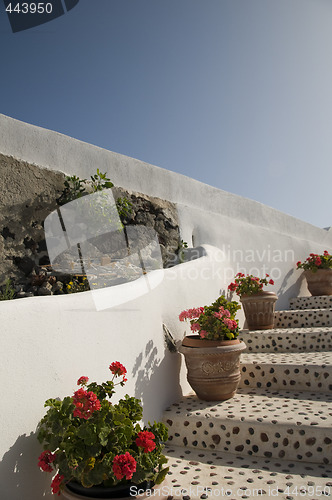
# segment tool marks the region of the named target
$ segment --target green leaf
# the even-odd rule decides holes
[[[169,467],[167,467],[159,472],[157,478],[155,479],[155,483],[157,484],[161,484],[164,480],[169,470]]]
[[[105,425],[105,426],[102,427],[98,434],[100,442],[102,446],[106,446],[108,442],[108,438],[111,431],[110,427]]]

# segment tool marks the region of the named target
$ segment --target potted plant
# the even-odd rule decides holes
[[[234,281],[227,287],[231,292],[235,291],[239,296],[243,307],[249,330],[263,330],[273,328],[274,324],[275,303],[277,300],[277,295],[273,292],[263,290],[263,285],[274,285],[274,282],[267,273],[265,278],[261,278],[250,275],[245,275],[242,273],[238,273],[235,277]]]
[[[322,255],[311,253],[307,259],[302,264],[301,260],[297,262],[297,269],[305,269],[304,273],[309,291],[313,296],[328,295],[332,295],[332,257],[326,249]]]
[[[240,367],[240,354],[246,347],[245,343],[238,339],[239,331],[238,321],[234,318],[240,306],[235,302],[228,302],[224,296],[220,296],[215,302],[210,305],[186,310],[181,312],[179,316],[180,321],[189,321],[191,330],[195,334],[184,337],[179,351],[184,355],[187,368],[187,378],[190,385],[200,399],[211,401],[225,400],[234,396],[241,378]]]
[[[126,369],[120,362],[114,362],[108,367],[113,375],[112,380],[101,384],[94,382],[88,383],[88,377],[80,377],[76,383],[81,387],[74,394],[63,399],[48,399],[44,406],[49,408],[39,424],[37,436],[44,449],[39,458],[38,466],[44,471],[55,474],[51,486],[53,494],[62,492],[64,497],[70,499],[85,497],[102,498],[110,498],[128,496],[134,491],[141,491],[163,481],[169,469],[162,466],[168,461],[162,453],[163,444],[167,439],[167,427],[161,422],[142,428],[138,422],[142,417],[142,407],[139,400],[127,395],[116,404],[112,404],[109,399],[114,393],[115,384],[123,386],[126,381]],[[113,382],[116,377],[122,377],[121,382]]]

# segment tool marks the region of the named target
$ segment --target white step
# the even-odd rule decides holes
[[[185,396],[179,403],[174,404],[165,411],[163,420],[169,427],[169,445],[234,454],[247,455],[269,459],[279,459],[303,462],[308,461],[327,465],[332,462],[332,394],[325,394],[302,392],[272,391],[256,389],[246,390],[240,388],[233,398],[220,402],[208,402],[199,400],[196,395]]]
[[[276,328],[268,330],[258,330],[254,331],[244,330],[240,332],[239,338],[245,342],[247,346],[247,352],[299,352],[308,351],[312,352],[323,351],[332,351],[332,327],[316,327],[314,328]]]
[[[330,296],[317,296],[299,297],[290,299],[289,303],[291,311],[293,309],[303,310],[304,309],[326,309],[332,308],[332,295]]]
[[[302,353],[245,353],[241,355],[241,376],[240,387],[247,388],[263,388],[273,391],[281,390],[298,391],[306,391],[328,393],[332,393],[332,352],[306,352]]]
[[[324,499],[332,496],[332,467],[328,465],[321,465],[310,463],[310,460],[301,463],[292,461],[267,459],[240,455],[231,455],[225,452],[191,449],[170,445],[166,447],[165,453],[168,457],[170,470],[166,480],[164,491],[172,500],[209,499],[226,499],[230,500],[259,498],[265,500],[275,498],[282,500],[306,498],[307,499]]]
[[[332,308],[326,308],[324,309],[313,309],[293,310],[275,311],[275,317],[274,328],[292,328],[311,327],[315,327],[332,326]]]

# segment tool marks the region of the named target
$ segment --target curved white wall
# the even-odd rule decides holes
[[[224,268],[224,272],[220,278],[220,288],[225,290],[230,280],[231,274],[235,274],[239,268],[245,272],[261,273],[271,272],[276,282],[274,290],[279,294],[277,309],[287,308],[289,297],[298,295],[300,291],[304,294],[308,293],[302,281],[300,272],[295,270],[295,263],[306,258],[310,252],[321,252],[332,249],[332,229],[327,230],[316,227],[257,202],[223,191],[184,176],[71,138],[58,133],[27,124],[0,114],[0,152],[51,169],[59,170],[71,175],[75,174],[86,179],[99,168],[102,172],[106,171],[115,185],[174,202],[178,207],[182,237],[191,246],[194,239],[194,245],[209,244],[216,246],[225,252],[230,263],[230,269]]]
[[[49,497],[49,477],[39,472],[36,463],[40,448],[33,433],[39,420],[44,413],[43,403],[47,398],[72,394],[78,377],[83,375],[102,382],[108,375],[108,364],[117,359],[127,366],[129,375],[128,385],[121,391],[143,398],[144,419],[158,419],[165,407],[188,388],[180,355],[169,353],[164,344],[162,323],[166,324],[176,338],[181,339],[185,326],[178,321],[178,314],[182,309],[211,303],[227,286],[236,272],[271,273],[276,280],[275,291],[279,294],[278,309],[287,308],[289,297],[308,293],[300,271],[295,271],[294,262],[304,259],[310,252],[332,251],[332,231],[320,229],[253,201],[214,188],[191,179],[103,149],[0,115],[0,152],[40,166],[86,177],[95,172],[97,167],[108,175],[116,185],[175,202],[178,208],[182,238],[192,246],[205,245],[207,256],[166,270],[161,284],[150,292],[120,306],[96,310],[92,292],[63,296],[37,297],[0,303],[1,335],[0,345],[2,356],[0,367],[3,406],[0,415],[2,434],[0,445],[0,499],[5,500],[40,500]],[[101,292],[107,296],[107,289]]]
[[[98,311],[91,292],[60,296],[37,297],[0,302],[1,339],[0,344],[2,359],[0,369],[2,410],[0,414],[0,426],[2,434],[0,444],[0,500],[39,500],[50,497],[50,475],[38,471],[37,458],[41,452],[41,448],[34,434],[37,424],[46,411],[43,406],[45,399],[73,394],[77,380],[82,374],[100,382],[110,379],[109,364],[116,360],[124,363],[128,372],[128,383],[116,393],[118,398],[127,393],[142,399],[144,422],[160,419],[164,408],[189,389],[183,362],[179,353],[171,353],[165,345],[162,324],[166,324],[176,340],[181,340],[188,327],[178,321],[178,315],[183,309],[212,302],[219,293],[219,279],[203,279],[205,273],[217,276],[220,265],[220,250],[206,246],[207,255],[198,259],[164,271],[164,277],[161,284],[148,293],[121,305]],[[101,291],[107,300],[108,289]]]

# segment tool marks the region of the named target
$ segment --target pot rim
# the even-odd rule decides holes
[[[236,338],[231,340],[215,340],[203,339],[198,336],[200,335],[186,335],[182,341],[181,345],[185,347],[203,348],[208,347],[228,346],[232,346],[240,343],[240,339]]]
[[[318,272],[328,272],[332,273],[332,268],[320,268],[322,269],[317,269],[315,272],[309,269],[303,271],[304,273],[304,274],[308,275],[313,276],[317,275]]]
[[[180,353],[185,354],[197,355],[199,356],[203,354],[208,355],[212,354],[213,355],[224,353],[232,352],[241,351],[245,350],[247,346],[242,340],[238,339],[234,339],[226,345],[208,346],[204,345],[204,348],[201,344],[196,346],[188,346],[181,344],[179,351]],[[205,342],[214,342],[208,340]],[[198,339],[197,342],[201,342]],[[234,340],[237,341],[239,342],[234,342]]]
[[[272,298],[276,300],[278,299],[278,295],[274,292],[261,290],[261,291],[251,294],[242,294],[240,298],[240,300],[241,302],[244,297],[245,300],[253,298],[261,297],[262,299],[267,298]]]

